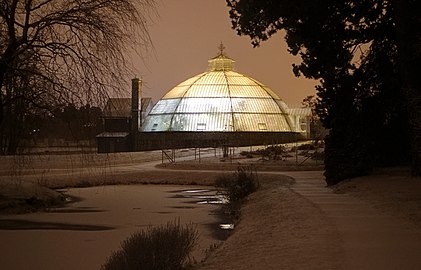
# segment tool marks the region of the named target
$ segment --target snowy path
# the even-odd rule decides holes
[[[284,174],[292,177],[296,180],[296,184],[292,186],[292,190],[310,201],[323,211],[326,216],[333,223],[342,239],[342,247],[345,255],[344,262],[344,269],[369,269],[371,270],[402,269],[408,270],[413,269],[421,269],[421,230],[414,225],[386,214],[374,208],[366,202],[346,194],[336,194],[330,189],[325,187],[325,183],[323,179],[322,172],[289,172]]]

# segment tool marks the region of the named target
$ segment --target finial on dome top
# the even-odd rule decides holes
[[[212,71],[229,71],[233,70],[234,64],[235,61],[229,58],[225,53],[225,47],[222,42],[221,42],[219,46],[218,47],[219,51],[217,56],[213,58],[208,61],[209,65],[209,70]]]
[[[219,46],[218,45],[219,53],[219,57],[221,55],[225,55],[224,50],[225,50],[225,46],[223,45],[222,40]]]

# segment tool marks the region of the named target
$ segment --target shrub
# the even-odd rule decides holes
[[[232,175],[224,175],[220,177],[215,181],[215,185],[218,187],[224,188],[230,203],[234,203],[239,201],[243,199],[250,194],[254,192],[259,188],[259,184],[256,171],[250,166],[241,166],[237,168],[237,171]]]
[[[301,145],[300,145],[296,148],[299,150],[315,150],[315,146],[312,144],[303,144]]]
[[[181,226],[179,221],[176,221],[155,227],[151,227],[146,230],[142,230],[132,234],[129,238],[123,241],[121,245],[122,249],[114,252],[108,259],[106,263],[100,268],[104,270],[177,270],[182,269],[190,261],[190,254],[198,239],[198,232],[196,227],[191,224]]]
[[[253,157],[254,152],[243,151],[241,152],[240,153],[241,156],[245,156],[247,158],[253,158],[254,156]]]

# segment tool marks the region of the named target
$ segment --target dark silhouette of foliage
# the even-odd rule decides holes
[[[316,141],[317,144],[320,141],[324,140],[327,134],[327,131],[323,126],[316,112],[317,99],[314,95],[310,95],[303,99],[301,103],[303,108],[310,108],[312,113],[311,117],[310,118],[310,133],[311,139]]]
[[[241,166],[237,168],[237,171],[232,175],[223,175],[218,178],[215,182],[215,186],[218,187],[223,188],[225,191],[230,203],[235,203],[239,202],[258,189],[260,185],[257,177],[257,173],[252,166]]]
[[[26,114],[19,124],[22,128],[14,130],[15,135],[18,131],[20,133],[16,135],[19,143],[19,150],[25,151],[32,146],[45,146],[45,142],[65,142],[86,141],[93,142],[97,134],[102,131],[102,111],[100,108],[91,106],[88,104],[78,108],[71,104],[49,111],[37,110],[30,114]]]
[[[359,1],[309,0],[292,1],[280,0],[227,0],[234,29],[240,34],[249,35],[255,47],[279,30],[285,30],[290,53],[301,56],[301,63],[293,65],[293,72],[297,75],[318,80],[316,111],[322,123],[330,132],[326,138],[325,175],[328,184],[334,184],[344,179],[369,173],[373,166],[399,164],[408,160],[409,149],[412,149],[412,170],[414,175],[421,175],[421,138],[421,115],[419,83],[404,83],[413,81],[410,75],[420,68],[420,4],[413,0],[394,1],[374,0]],[[412,44],[408,51],[412,57],[410,64],[403,61],[402,53],[408,44]],[[413,24],[398,23],[403,15]],[[411,38],[404,32],[401,28],[410,28]],[[408,72],[408,66],[414,67]],[[404,69],[409,75],[405,76]],[[397,10],[403,10],[400,14]]]
[[[421,176],[421,84],[419,78],[421,71],[421,1],[413,0],[391,0],[395,8],[396,28],[396,36],[398,52],[400,82],[406,96],[406,103],[409,122],[409,129],[411,150],[411,167],[412,175],[417,176]]]
[[[45,128],[50,129],[49,134],[54,137],[69,140],[93,140],[100,130],[101,128],[101,122],[102,112],[100,108],[96,107],[92,107],[88,104],[77,108],[72,104],[68,104],[67,106],[54,110],[53,113],[54,125],[44,125]]]

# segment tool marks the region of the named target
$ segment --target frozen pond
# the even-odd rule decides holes
[[[214,198],[215,191],[210,190],[206,187],[196,186],[146,185],[116,185],[85,188],[78,188],[63,190],[67,195],[80,198],[63,208],[52,209],[48,212],[19,215],[0,216],[0,261],[1,269],[15,270],[20,269],[41,269],[45,270],[54,269],[99,269],[111,252],[120,247],[120,242],[137,230],[153,225],[163,224],[179,219],[182,224],[191,222],[197,224],[200,236],[198,245],[193,255],[198,262],[204,257],[204,251],[212,244],[218,241],[215,235],[215,231],[220,221],[214,211],[220,202]]]

